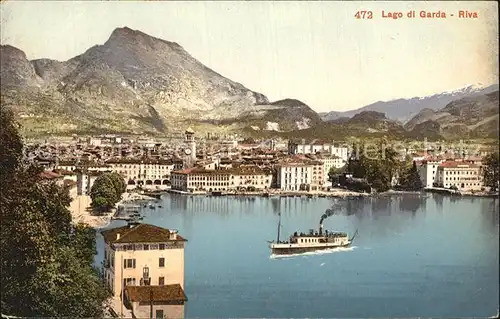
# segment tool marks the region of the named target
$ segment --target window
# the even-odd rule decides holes
[[[135,278],[125,278],[123,279],[124,285],[124,286],[135,285]]]
[[[136,260],[134,259],[124,259],[124,263],[123,268],[136,268]]]
[[[160,257],[159,260],[159,267],[165,267],[165,259],[164,257]]]
[[[164,285],[165,283],[165,278],[163,277],[159,277],[159,281],[158,281],[160,286]]]
[[[163,310],[161,309],[157,309],[156,312],[156,318],[159,319],[163,319],[164,317]]]
[[[143,246],[143,250],[149,250],[149,244],[144,244]]]

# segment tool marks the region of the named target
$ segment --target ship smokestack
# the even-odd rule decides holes
[[[320,237],[321,236],[323,232],[323,226],[320,222],[319,233]]]

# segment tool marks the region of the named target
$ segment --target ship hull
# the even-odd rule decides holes
[[[289,247],[273,247],[273,245],[270,246],[272,254],[277,255],[283,255],[300,254],[308,252],[312,252],[325,250],[339,248],[347,248],[352,245],[350,241],[349,243],[336,245],[313,246],[301,246],[285,245]]]

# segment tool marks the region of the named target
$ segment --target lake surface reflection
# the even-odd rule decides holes
[[[297,230],[317,229],[321,214],[334,203],[336,199],[213,197],[191,197],[179,195],[165,195],[162,200],[163,208],[154,210],[143,208],[144,222],[179,230],[180,234],[188,239],[185,266],[187,303],[186,315],[191,317],[446,317],[491,316],[497,312],[499,297],[499,240],[499,217],[498,200],[482,198],[455,198],[434,194],[417,195],[396,195],[336,202],[344,208],[324,221],[325,229],[347,231],[352,235],[357,228],[359,232],[352,248],[336,252],[277,259],[271,258],[267,242],[276,238],[278,213],[282,213],[282,233],[285,238]],[[99,258],[102,259],[102,238],[98,237]],[[111,226],[122,225],[118,221]]]

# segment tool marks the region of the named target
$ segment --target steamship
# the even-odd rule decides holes
[[[349,238],[347,233],[343,232],[324,230],[322,222],[324,218],[322,216],[320,223],[318,232],[313,229],[309,230],[309,233],[300,233],[296,232],[292,235],[291,235],[287,241],[281,241],[280,238],[281,218],[281,214],[279,214],[278,230],[277,241],[269,241],[269,247],[271,250],[272,254],[278,255],[299,254],[307,252],[311,252],[336,248],[349,247],[352,243],[358,232],[357,230],[351,238]]]

